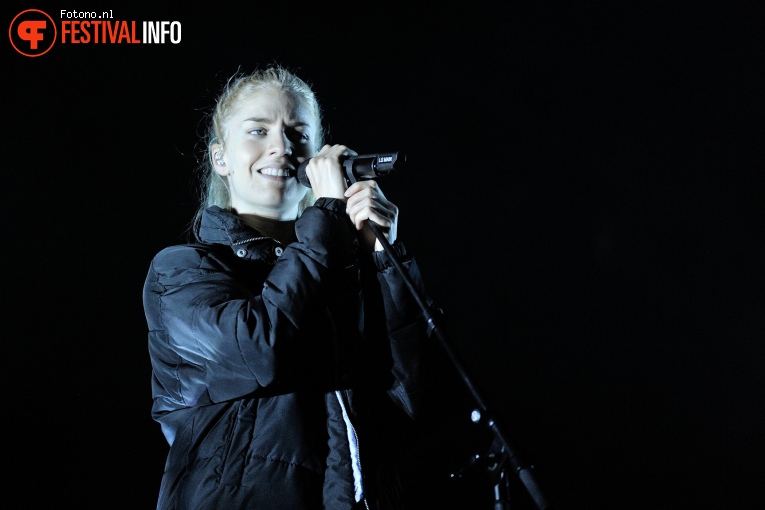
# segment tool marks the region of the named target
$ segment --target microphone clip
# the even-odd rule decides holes
[[[361,180],[369,180],[388,175],[398,165],[400,168],[399,158],[403,163],[406,159],[406,156],[397,152],[390,152],[352,156],[345,158],[342,162],[345,173],[346,180],[351,184]]]
[[[344,177],[348,185],[363,180],[367,180],[374,179],[385,176],[395,169],[401,167],[406,160],[406,155],[398,152],[387,152],[385,153],[380,153],[349,156],[344,157],[341,162],[344,172]],[[299,167],[297,173],[297,177],[300,183],[307,187],[312,187],[306,173],[306,168],[310,159],[303,162]]]

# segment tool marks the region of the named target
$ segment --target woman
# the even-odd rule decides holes
[[[170,446],[157,509],[303,509],[402,508],[407,494],[395,473],[402,430],[416,415],[422,353],[428,342],[422,314],[399,272],[393,267],[367,222],[376,222],[421,293],[423,289],[417,265],[397,238],[398,211],[373,180],[347,183],[342,172],[342,158],[355,153],[343,145],[323,145],[321,112],[314,93],[304,81],[280,66],[230,78],[212,111],[202,199],[193,225],[194,241],[163,249],[153,259],[144,285],[143,302],[149,330],[149,349],[152,366],[153,418],[158,421]],[[311,188],[299,184],[295,169],[310,157],[306,170]]]

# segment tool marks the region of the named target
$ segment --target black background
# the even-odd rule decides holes
[[[134,3],[128,9],[109,4],[3,6],[6,27],[22,9],[41,8],[59,22],[59,9],[114,10],[115,20],[182,22],[182,42],[177,45],[57,45],[41,58],[22,57],[7,43],[2,55],[4,139],[3,216],[5,498],[21,507],[153,508],[167,448],[158,425],[150,420],[150,371],[140,290],[152,255],[162,247],[180,241],[194,210],[192,179],[206,112],[225,79],[236,71],[280,62],[313,84],[325,111],[329,142],[346,144],[359,152],[406,151],[409,166],[380,181],[388,197],[401,208],[399,235],[417,255],[432,298],[447,313],[446,332],[524,463],[531,465],[544,493],[557,509],[630,508],[756,508],[765,497],[763,433],[765,429],[765,303],[763,259],[763,36],[765,8],[730,2],[669,7],[640,2],[532,2],[492,8],[473,4],[415,6],[252,3],[232,8],[220,2],[181,8]],[[489,474],[477,468],[459,481],[448,477],[474,454],[486,453],[486,430],[469,422],[470,401],[446,365],[441,417],[423,437],[422,485],[432,494],[432,508],[489,509],[491,493]],[[512,498],[519,506],[530,505],[516,484]]]

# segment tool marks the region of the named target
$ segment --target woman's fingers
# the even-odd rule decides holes
[[[360,181],[351,185],[345,192],[347,199],[347,212],[351,220],[357,229],[363,231],[365,236],[371,243],[375,238],[370,228],[366,225],[367,221],[372,221],[378,225],[390,243],[394,242],[396,237],[398,217],[398,207],[387,199],[375,181]],[[378,248],[383,249],[377,242]]]

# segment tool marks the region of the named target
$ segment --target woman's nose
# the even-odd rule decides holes
[[[286,155],[288,156],[292,154],[292,143],[284,131],[278,132],[280,131],[273,132],[272,130],[273,136],[270,147],[270,153],[278,156],[282,155]]]

